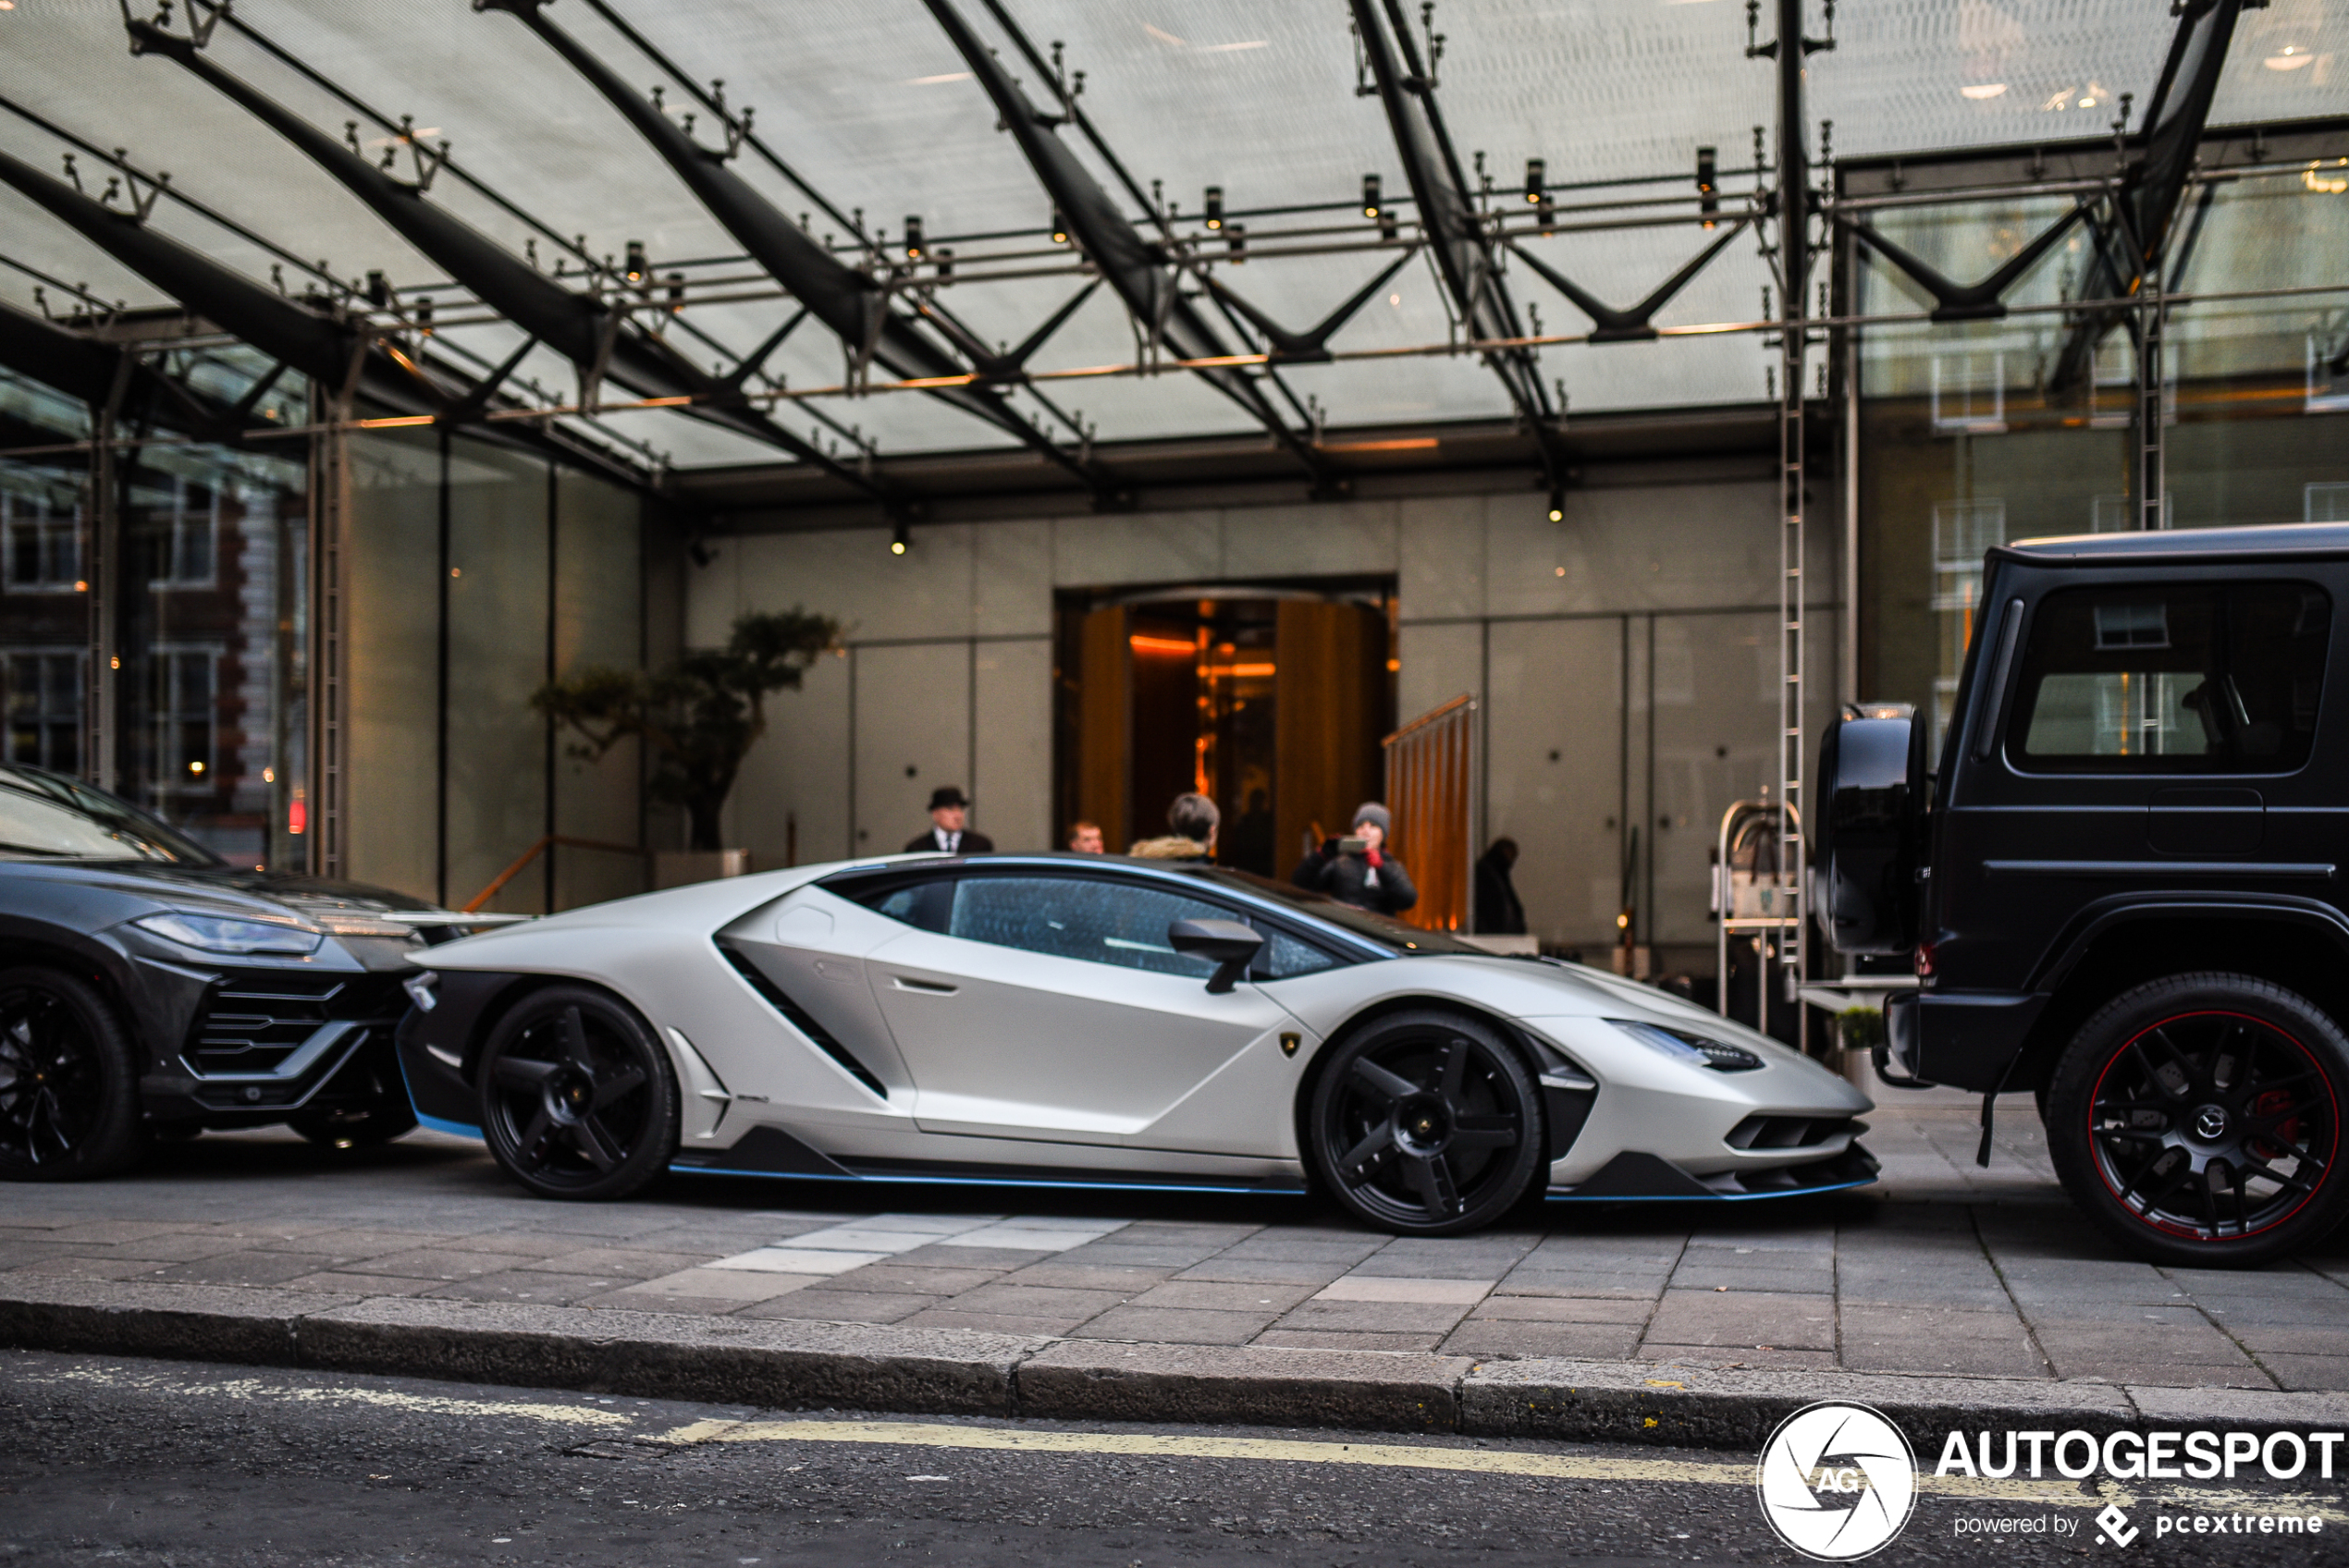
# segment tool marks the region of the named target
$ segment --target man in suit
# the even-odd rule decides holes
[[[936,790],[931,796],[929,810],[934,827],[916,836],[904,846],[904,853],[938,852],[966,855],[993,852],[992,839],[965,827],[970,802],[957,786],[948,785]]]

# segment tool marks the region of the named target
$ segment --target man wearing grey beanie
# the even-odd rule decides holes
[[[1354,907],[1390,915],[1410,908],[1417,900],[1417,890],[1402,863],[1384,846],[1392,817],[1384,804],[1373,802],[1361,803],[1353,815],[1351,838],[1330,840],[1307,854],[1292,878],[1298,886],[1322,892]]]

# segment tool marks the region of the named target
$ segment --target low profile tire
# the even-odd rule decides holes
[[[499,1023],[481,1058],[482,1127],[492,1155],[510,1176],[540,1196],[611,1200],[634,1194],[664,1170],[677,1149],[679,1093],[670,1063],[646,1022],[607,992],[564,985],[532,994]]]
[[[0,1178],[21,1181],[88,1179],[119,1172],[135,1162],[141,1149],[135,1058],[129,1036],[106,1000],[87,983],[53,967],[23,966],[0,971]]]
[[[2121,1244],[2159,1263],[2201,1268],[2255,1266],[2318,1242],[2340,1222],[2349,1203],[2349,1177],[2343,1173],[2343,1107],[2349,1105],[2349,1036],[2306,998],[2269,982],[2236,974],[2194,974],[2147,983],[2117,998],[2084,1024],[2056,1065],[2046,1099],[2051,1159],[2067,1190],[2090,1219]]]
[[[1310,1155],[1318,1176],[1344,1207],[1371,1223],[1400,1234],[1431,1236],[1462,1233],[1494,1222],[1521,1198],[1542,1170],[1545,1135],[1537,1087],[1520,1055],[1494,1026],[1466,1013],[1429,1009],[1396,1013],[1375,1020],[1341,1041],[1315,1080],[1305,1120]]]

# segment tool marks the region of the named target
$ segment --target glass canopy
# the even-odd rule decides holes
[[[904,266],[908,215],[922,225],[930,295],[987,342],[1016,344],[1087,283],[1081,258],[1050,238],[1051,202],[923,0],[575,2],[546,15],[633,84],[662,87],[672,116],[697,113],[686,89],[612,23],[615,15],[696,84],[722,79],[727,104],[756,107],[756,135],[806,186],[747,150],[731,166],[849,262]],[[620,267],[637,243],[655,280],[683,275],[689,306],[658,327],[696,360],[725,370],[795,310],[609,104],[515,18],[449,0],[358,7],[326,0],[246,0],[211,37],[207,57],[321,128],[410,168],[411,148],[326,85],[450,148],[453,162],[424,196],[584,288],[582,255]],[[1155,189],[1220,283],[1289,328],[1312,325],[1396,259],[1361,207],[1364,176],[1378,175],[1390,202],[1408,190],[1378,98],[1362,95],[1343,8],[1216,0],[1007,0],[1027,36],[1084,75],[1078,104],[1139,185]],[[1443,0],[1437,98],[1460,154],[1523,219],[1527,160],[1540,158],[1558,232],[1522,236],[1531,252],[1611,303],[1637,300],[1711,241],[1687,205],[1701,148],[1716,149],[1724,217],[1740,212],[1774,98],[1770,67],[1746,57],[1745,11],[1728,0]],[[494,363],[523,342],[288,142],[168,58],[130,55],[115,6],[20,0],[0,16],[7,76],[0,149],[51,172],[71,153],[85,190],[105,187],[111,149],[247,232],[241,235],[166,195],[148,221],[231,268],[299,292],[311,263],[348,288],[380,272],[396,299],[441,300],[442,341]],[[2142,109],[2169,39],[2159,13],[2109,0],[1876,0],[1842,7],[1834,51],[1811,57],[1814,153],[1888,155],[2102,135],[2128,92]],[[1507,417],[1504,386],[1470,354],[1343,355],[1443,347],[1454,334],[1445,297],[1422,252],[1331,339],[1339,362],[1283,370],[1294,395],[1329,425],[1362,427]],[[1771,358],[1751,335],[1544,348],[1540,367],[1577,411],[1761,402]],[[2349,7],[2328,0],[2279,0],[2241,18],[2212,124],[2266,123],[2349,113]],[[9,188],[0,191],[0,300],[66,313],[74,284],[105,302],[165,306],[159,292]],[[1042,395],[1101,441],[1250,430],[1251,417],[1195,376],[1175,373],[1050,382]],[[863,442],[889,454],[1006,445],[1002,430],[916,391],[780,401],[776,422],[847,454]],[[1665,326],[1755,320],[1770,274],[1751,231],[1739,236],[1656,319]],[[663,410],[606,417],[603,427],[689,466],[781,459],[779,450]],[[1138,334],[1111,290],[1097,289],[1029,363],[1037,372],[1132,364]],[[806,391],[843,383],[843,344],[810,321],[776,349],[751,387]],[[1584,315],[1520,263],[1506,281],[1536,332],[1581,334]],[[1052,95],[978,0],[956,4],[1043,107]],[[1666,197],[1668,223],[1591,230],[1576,207]],[[534,403],[574,398],[576,368],[542,347],[523,358]],[[1146,221],[1095,151],[1067,127],[1059,132],[1138,222]],[[1199,226],[1209,187],[1219,189],[1227,226],[1211,235]],[[935,275],[940,245],[965,259],[952,278]],[[823,204],[865,225],[867,249]],[[722,134],[702,110],[700,141]]]

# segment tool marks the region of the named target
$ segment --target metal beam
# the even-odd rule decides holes
[[[844,265],[728,165],[739,143],[741,120],[728,116],[730,149],[722,154],[706,148],[544,14],[543,0],[473,0],[474,10],[506,10],[530,28],[612,104],[754,259],[841,339],[855,372],[874,359],[904,379],[952,378],[967,374],[967,368],[936,348],[909,319],[893,310],[889,292],[868,273]],[[936,388],[933,396],[1004,431],[1099,486],[1106,482],[1009,408],[995,389],[976,384]]]
[[[1468,337],[1480,341],[1525,336],[1500,271],[1500,255],[1473,199],[1434,100],[1434,83],[1409,34],[1398,0],[1348,0],[1356,29],[1445,288]],[[1531,349],[1491,351],[1483,356],[1506,388],[1519,418],[1535,436],[1556,511],[1566,467],[1556,419]]]
[[[604,374],[646,397],[695,397],[688,413],[791,453],[877,500],[888,499],[870,481],[739,401],[739,393],[658,338],[636,329],[614,305],[601,299],[570,291],[456,216],[424,200],[429,173],[412,183],[393,177],[204,56],[197,43],[141,20],[126,22],[133,55],[158,54],[173,60],[269,125],[499,315],[577,365],[588,388]]]
[[[2159,265],[2189,178],[2244,0],[2177,0],[2172,11],[2181,18],[2135,141],[2137,153],[2124,162],[2119,185],[2093,225],[2097,244],[2079,288],[2082,301],[2111,300],[2114,308],[2084,315],[2076,323],[2048,381],[2050,393],[2070,393],[2092,386],[2095,349],[2136,302],[2159,292]],[[2157,328],[2150,339],[2158,348],[2160,335]],[[2159,507],[2158,492],[2147,504]]]
[[[432,366],[449,384],[439,385],[387,351],[371,333],[253,283],[141,221],[136,213],[108,206],[1,152],[0,181],[15,188],[195,314],[240,341],[316,382],[333,398],[351,389],[401,412],[443,417],[478,386],[444,365]],[[573,441],[554,430],[500,429],[502,437],[641,487],[646,477],[593,447]],[[228,441],[242,424],[223,409],[224,425],[204,433]]]
[[[1056,120],[1037,111],[999,57],[984,45],[950,0],[924,0],[988,95],[1081,250],[1125,303],[1143,340],[1188,361],[1230,358],[1233,351],[1181,288],[1182,267],[1162,246],[1147,239],[1055,133]],[[1251,376],[1238,367],[1209,364],[1195,373],[1257,419],[1314,477],[1318,488],[1330,483],[1328,464],[1281,417]]]

